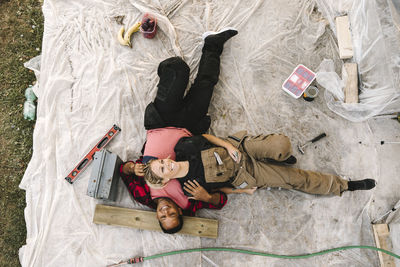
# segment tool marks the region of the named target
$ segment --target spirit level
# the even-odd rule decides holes
[[[89,164],[93,161],[93,157],[95,153],[105,147],[117,133],[122,130],[116,125],[113,125],[113,126],[105,135],[91,150],[80,162],[70,173],[65,179],[71,184],[75,181],[79,174],[84,171]]]

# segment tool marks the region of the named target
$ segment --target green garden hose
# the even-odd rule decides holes
[[[379,251],[396,258],[400,260],[400,256],[390,251],[372,246],[367,246],[355,245],[353,246],[346,246],[329,249],[313,253],[300,255],[281,255],[269,253],[259,252],[242,249],[228,248],[217,247],[205,248],[201,248],[187,249],[168,252],[157,254],[151,256],[143,257],[136,257],[119,263],[114,265],[110,265],[107,267],[111,267],[120,266],[126,264],[132,264],[142,262],[145,260],[149,260],[158,258],[168,256],[185,253],[207,251],[223,251],[239,253],[254,255],[277,258],[290,259],[303,259],[330,253],[337,251],[352,249],[366,249]]]

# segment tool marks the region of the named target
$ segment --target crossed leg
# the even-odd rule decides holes
[[[209,127],[211,122],[207,112],[214,88],[219,79],[220,67],[220,56],[223,50],[224,43],[238,33],[234,30],[227,30],[220,33],[209,35],[205,39],[197,77],[185,97],[184,94],[188,81],[189,73],[189,68],[185,62],[179,57],[170,58],[160,63],[158,70],[158,74],[160,77],[157,94],[154,102],[149,104],[145,113],[145,128],[148,129],[172,126],[186,128],[194,134],[204,133]],[[151,123],[155,116],[164,123],[162,125],[156,125]]]

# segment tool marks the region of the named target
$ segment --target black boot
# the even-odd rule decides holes
[[[296,163],[297,161],[297,160],[292,154],[289,158],[284,161],[283,162],[287,164],[292,165]]]
[[[373,179],[363,179],[365,180],[353,181],[349,181],[348,184],[348,191],[363,190],[369,190],[375,187],[376,183],[377,182]]]
[[[221,54],[223,50],[224,43],[232,37],[239,33],[238,32],[232,28],[227,28],[217,32],[207,32],[203,34],[204,44],[203,51],[205,50],[217,52],[219,54]]]

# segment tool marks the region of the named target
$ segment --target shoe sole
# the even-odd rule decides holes
[[[208,31],[203,33],[202,35],[202,39],[205,40],[205,38],[209,36],[210,35],[214,35],[224,32],[224,31],[233,30],[237,31],[238,30],[232,27],[227,27],[225,28],[224,28],[217,32],[213,31]]]

